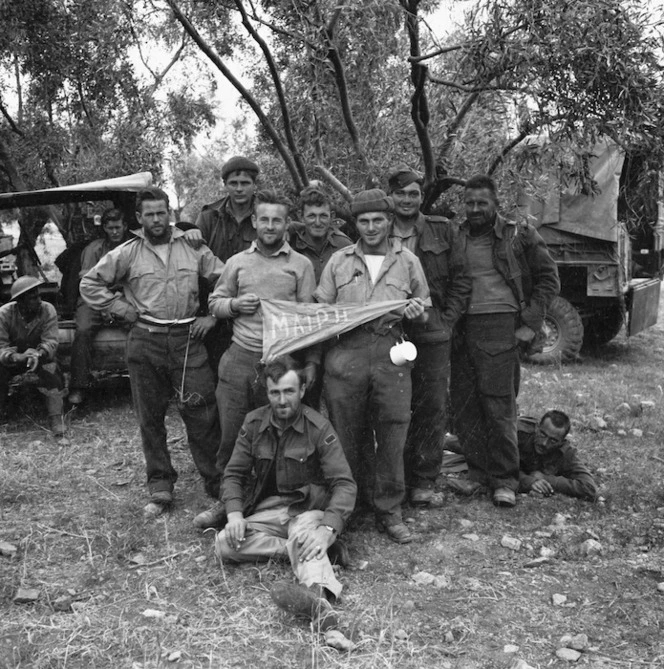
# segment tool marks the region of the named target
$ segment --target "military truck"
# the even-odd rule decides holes
[[[558,175],[548,175],[547,195],[543,198],[521,197],[520,211],[526,219],[537,227],[557,264],[561,281],[561,292],[551,305],[545,320],[546,344],[543,352],[530,358],[535,362],[562,362],[577,359],[583,345],[594,348],[607,343],[616,336],[625,324],[628,337],[634,335],[657,323],[664,252],[664,200],[660,178],[646,203],[636,181],[643,178],[644,164],[640,159],[627,157],[617,145],[609,141],[598,142],[588,166],[595,185],[591,192],[579,193],[563,184]]]
[[[12,235],[0,234],[0,303],[8,302],[12,284],[21,270],[18,265],[30,265],[32,272],[46,281],[40,290],[42,298],[56,305],[59,318],[59,338],[58,359],[64,370],[68,370],[72,344],[76,330],[74,315],[77,299],[81,252],[87,243],[101,235],[101,214],[108,206],[122,210],[130,229],[138,226],[135,216],[136,192],[152,185],[152,176],[148,171],[122,177],[49,189],[0,194],[0,210],[15,210],[29,208],[41,208],[40,218],[58,219],[66,235],[67,251],[61,256],[62,262],[55,260],[62,272],[62,279],[58,282],[49,280],[42,266],[42,261],[35,249],[35,244],[18,217],[21,233],[18,245]],[[125,347],[127,332],[122,328],[110,327],[99,330],[93,341],[93,372],[122,372],[126,370]]]

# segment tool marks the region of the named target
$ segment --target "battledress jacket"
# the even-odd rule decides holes
[[[243,512],[246,518],[266,495],[265,487],[274,461],[278,494],[289,499],[289,506],[299,512],[316,509],[325,511],[321,523],[341,532],[355,505],[357,488],[339,440],[330,422],[319,413],[304,405],[293,422],[280,436],[273,423],[271,406],[266,405],[251,412],[246,416],[231,457],[224,471],[223,488],[223,499],[227,513]]]
[[[535,437],[538,424],[538,420],[528,417],[518,417],[518,443],[520,462],[519,487],[521,492],[528,492],[536,479],[531,474],[536,471],[541,472],[555,491],[570,496],[594,500],[597,495],[597,488],[591,473],[581,461],[575,448],[566,441],[560,448],[542,457],[535,452]]]
[[[531,224],[518,224],[497,214],[493,229],[493,265],[503,277],[521,306],[520,314],[521,322],[529,327],[537,333],[541,330],[547,309],[560,290],[560,283],[556,263],[551,257],[543,239]],[[459,230],[462,247],[465,253],[467,240],[470,230],[469,225],[466,220]],[[510,256],[516,260],[514,268],[510,269]]]
[[[405,324],[405,329],[410,338],[417,343],[436,343],[450,340],[452,330],[459,319],[466,312],[472,289],[472,281],[466,262],[464,250],[452,222],[445,218],[420,214],[414,226],[417,234],[417,246],[415,252],[421,263],[428,283],[433,307],[429,312],[426,322],[409,322]]]

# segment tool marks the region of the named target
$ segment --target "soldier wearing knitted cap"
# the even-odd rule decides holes
[[[58,343],[58,326],[56,309],[50,303],[42,302],[39,293],[39,286],[44,282],[32,276],[22,276],[15,281],[11,289],[11,302],[0,307],[0,420],[6,418],[6,408],[9,383],[12,377],[27,371],[35,373],[39,380],[38,390],[44,395],[53,434],[60,437],[64,434],[63,413],[63,378],[55,360]]]
[[[215,256],[226,263],[231,256],[248,249],[256,238],[256,233],[252,223],[252,217],[254,206],[254,197],[257,187],[256,181],[260,170],[257,164],[245,156],[233,156],[222,165],[222,179],[227,193],[220,199],[203,207],[195,223],[203,239]],[[221,357],[230,344],[232,333],[231,327],[226,322],[219,322],[204,340],[211,366],[215,374]]]
[[[413,537],[402,519],[401,505],[405,497],[404,462],[403,455],[410,419],[411,390],[410,369],[391,362],[390,349],[403,337],[402,318],[410,321],[426,319],[425,307],[430,306],[429,290],[419,259],[399,243],[390,241],[394,205],[391,197],[378,188],[359,192],[352,200],[351,209],[360,238],[358,242],[336,252],[324,269],[314,297],[321,303],[362,304],[392,300],[409,300],[405,310],[387,314],[340,337],[326,354],[324,392],[331,420],[339,436],[359,489],[360,500],[371,504],[375,510],[378,527],[397,543],[409,543]]]
[[[222,167],[222,177],[227,194],[218,201],[204,206],[196,221],[196,225],[200,230],[203,238],[214,254],[225,263],[232,255],[247,249],[256,238],[255,231],[251,224],[254,203],[253,199],[256,188],[256,180],[259,173],[259,166],[248,158],[241,156],[233,156]]]
[[[429,285],[433,306],[426,324],[408,323],[407,331],[409,338],[417,345],[418,353],[412,373],[413,394],[411,423],[406,447],[405,460],[406,478],[410,501],[417,505],[426,505],[431,501],[436,479],[442,463],[443,443],[447,419],[447,403],[450,366],[451,333],[456,323],[465,311],[471,290],[471,279],[459,239],[450,221],[440,216],[426,216],[421,213],[423,176],[403,163],[393,169],[388,177],[389,190],[395,204],[395,218],[392,238],[398,240],[420,259]]]

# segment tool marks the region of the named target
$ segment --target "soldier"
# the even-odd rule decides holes
[[[316,284],[318,284],[323,269],[333,254],[338,250],[352,244],[351,240],[334,226],[334,212],[330,201],[326,193],[318,186],[311,186],[304,189],[300,195],[300,210],[302,225],[291,232],[290,242],[292,247],[311,261],[314,269]],[[308,386],[304,400],[306,404],[319,411],[323,384],[323,375],[319,373],[313,386]]]
[[[310,186],[300,192],[300,210],[302,226],[292,229],[290,240],[291,246],[313,263],[316,281],[317,285],[324,267],[334,252],[352,244],[351,240],[334,226],[334,212],[330,201],[326,193],[319,187]]]
[[[234,156],[222,165],[222,178],[227,194],[217,201],[203,207],[196,221],[196,226],[200,231],[202,238],[216,256],[225,263],[232,256],[249,248],[256,237],[256,232],[252,224],[256,183],[259,172],[258,164],[243,156]],[[232,328],[223,320],[218,322],[211,332],[205,337],[205,344],[215,377],[221,356],[227,349],[231,343]]]
[[[404,465],[404,449],[410,420],[411,402],[410,369],[391,363],[390,350],[403,334],[401,319],[423,319],[429,295],[426,279],[418,258],[396,241],[391,244],[393,201],[381,189],[371,189],[357,194],[352,200],[351,209],[360,238],[358,242],[335,253],[324,269],[315,296],[318,302],[345,304],[398,300],[409,300],[404,313],[390,313],[344,335],[326,352],[324,393],[331,420],[338,433],[362,498],[374,506],[378,528],[398,543],[409,543],[413,537],[402,519],[401,506],[405,496]]]
[[[416,344],[418,353],[412,372],[412,414],[405,454],[406,479],[411,504],[426,505],[431,501],[435,483],[442,463],[443,441],[447,420],[447,408],[452,330],[466,309],[471,289],[471,281],[458,237],[450,221],[441,217],[423,215],[420,211],[422,200],[422,175],[403,164],[395,167],[388,177],[389,191],[395,204],[395,218],[391,239],[397,239],[420,259],[429,286],[433,306],[425,323],[407,322],[405,329],[410,339]]]
[[[232,343],[221,358],[218,370],[217,399],[221,421],[222,436],[217,459],[217,467],[222,474],[234,448],[237,436],[247,413],[267,403],[265,389],[259,379],[259,365],[262,357],[263,325],[259,299],[276,299],[311,303],[315,286],[313,268],[309,260],[292,249],[286,239],[290,223],[290,201],[280,193],[264,190],[256,194],[252,221],[257,237],[248,249],[230,258],[209,300],[210,312],[218,318],[233,319]],[[220,502],[209,509],[198,514],[194,520],[195,527],[217,527],[225,518],[224,505]],[[312,353],[307,359],[304,373],[307,385],[314,383],[320,358],[317,353]]]
[[[159,189],[150,187],[137,195],[137,218],[142,227],[133,239],[106,254],[82,279],[80,289],[82,296],[93,309],[107,311],[114,317],[132,324],[127,345],[127,362],[135,411],[140,426],[150,500],[144,509],[145,517],[156,517],[167,511],[173,500],[173,489],[178,476],[171,463],[164,421],[169,402],[175,391],[193,459],[204,481],[206,492],[214,498],[219,495],[220,473],[216,467],[216,453],[220,439],[219,418],[214,395],[214,381],[202,339],[213,326],[215,318],[209,316],[197,318],[199,277],[214,284],[223,269],[223,263],[205,246],[195,249],[186,241],[185,233],[169,224],[169,197]],[[122,292],[114,292],[111,287],[122,286]]]
[[[28,371],[36,374],[39,379],[39,391],[44,395],[49,417],[51,430],[56,437],[64,435],[63,410],[63,379],[55,359],[58,343],[58,325],[56,309],[50,304],[41,300],[38,287],[44,282],[32,276],[22,276],[15,281],[11,288],[11,301],[0,308],[0,420],[6,419],[6,406],[10,379],[14,376]]]
[[[111,323],[111,319],[105,314],[93,309],[79,296],[75,315],[76,325],[76,334],[72,345],[71,360],[71,372],[69,394],[69,402],[73,405],[81,404],[84,400],[90,376],[92,339],[97,331],[102,327]],[[84,276],[104,255],[121,244],[126,239],[127,227],[120,210],[111,208],[104,211],[102,215],[102,229],[105,237],[91,241],[82,252],[80,277]]]
[[[228,515],[226,528],[217,535],[215,546],[217,556],[223,561],[240,562],[288,558],[300,585],[273,591],[272,596],[279,605],[283,600],[300,602],[298,613],[317,616],[322,626],[331,625],[332,615],[324,621],[319,616],[330,613],[327,600],[340,596],[342,587],[333,570],[328,555],[354,506],[357,489],[336,433],[327,419],[302,403],[305,387],[304,374],[292,358],[284,357],[268,363],[264,373],[269,404],[249,413],[245,419],[224,475],[223,496]]]
[[[458,334],[452,356],[451,383],[450,389],[455,430],[461,441],[469,469],[469,480],[464,481],[466,494],[473,494],[483,485],[492,490],[493,501],[497,506],[514,507],[519,483],[519,458],[517,442],[517,414],[516,399],[519,387],[520,371],[517,344],[532,345],[541,330],[547,307],[558,293],[560,287],[556,265],[537,231],[531,225],[519,225],[502,217],[498,212],[498,198],[493,180],[484,174],[468,179],[465,189],[466,220],[460,228],[460,237],[472,279],[472,291],[467,313],[458,325]]]

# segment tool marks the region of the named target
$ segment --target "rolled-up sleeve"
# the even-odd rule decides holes
[[[233,317],[234,315],[231,309],[231,302],[238,294],[238,268],[233,256],[223,268],[222,272],[213,291],[208,300],[208,306],[210,314],[218,318],[228,319]]]
[[[80,285],[80,294],[88,305],[96,311],[107,311],[113,316],[123,320],[132,321],[136,319],[137,315],[136,309],[127,299],[123,293],[113,292],[111,286],[121,283],[126,276],[129,268],[129,255],[125,245],[107,253],[92,269],[83,276]]]

